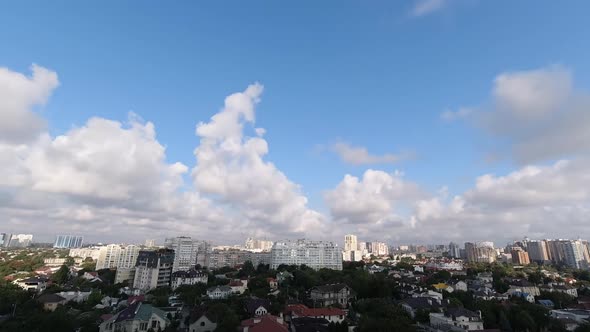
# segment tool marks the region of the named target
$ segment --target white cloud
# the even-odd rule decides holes
[[[410,16],[417,17],[425,16],[440,10],[447,4],[447,0],[416,0],[415,3],[410,12]]]
[[[398,172],[391,174],[381,171],[368,169],[361,179],[347,174],[335,189],[326,192],[324,196],[326,203],[330,209],[332,217],[337,221],[356,224],[374,224],[393,219],[399,219],[395,209],[400,207],[408,201],[422,196],[418,186],[403,179],[402,174]]]
[[[461,109],[456,112],[446,111],[440,116],[446,120],[454,120],[467,117],[475,121],[477,125],[498,140],[500,150],[492,153],[497,156],[503,154],[502,149],[508,148],[513,159],[524,165],[543,161],[589,155],[590,148],[590,92],[579,89],[575,89],[571,71],[561,66],[550,66],[543,68],[526,71],[516,71],[501,73],[494,79],[490,102],[476,110]]]
[[[199,192],[207,194],[238,212],[238,218],[243,219],[243,224],[237,226],[262,235],[278,234],[283,235],[303,234],[311,230],[317,230],[324,225],[324,219],[321,214],[307,207],[307,198],[302,194],[299,186],[291,181],[272,163],[264,160],[264,156],[268,153],[268,143],[261,137],[265,132],[256,129],[257,137],[244,137],[244,125],[253,125],[255,118],[255,107],[264,88],[258,83],[250,86],[243,92],[233,94],[226,98],[224,108],[212,117],[210,122],[197,124],[196,133],[200,138],[200,144],[195,150],[197,165],[192,171],[193,182]]]
[[[28,77],[22,74],[0,67],[0,120],[0,143],[7,142],[12,144],[29,142],[33,140],[44,131],[46,124],[45,120],[32,109],[36,106],[40,106],[44,105],[54,89],[59,85],[57,74],[51,70],[35,65],[31,65],[32,76]]]
[[[354,165],[375,164],[388,164],[395,163],[407,158],[409,156],[403,155],[386,154],[382,155],[371,155],[365,147],[353,146],[343,142],[339,142],[332,145],[331,148],[340,158],[344,162]]]
[[[462,107],[455,111],[449,110],[445,110],[441,115],[441,119],[450,122],[455,120],[462,119],[468,117],[473,113],[473,109],[469,108]]]

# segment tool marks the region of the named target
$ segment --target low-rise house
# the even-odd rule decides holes
[[[208,273],[204,272],[205,271],[192,269],[187,271],[177,271],[172,273],[171,280],[171,285],[172,289],[175,289],[182,285],[194,285],[200,283],[207,284],[208,280]]]
[[[490,288],[483,287],[473,293],[474,298],[481,300],[494,300],[501,301],[509,299],[509,298],[508,294],[505,294],[499,293],[494,290]]]
[[[590,311],[585,310],[571,309],[565,309],[561,310],[551,310],[549,315],[553,318],[559,319],[564,318],[568,318],[574,320],[579,323],[586,323],[590,318]]]
[[[433,284],[432,287],[438,292],[446,291],[450,293],[451,293],[454,291],[453,287],[445,283],[436,283],[438,284]]]
[[[91,282],[103,282],[103,281],[99,276],[97,272],[84,272],[84,273],[81,277],[84,279],[88,280]]]
[[[300,318],[295,318],[290,321],[291,331],[294,332],[307,332],[311,331],[318,332],[329,332],[329,321],[323,318],[299,317]]]
[[[32,291],[41,292],[45,290],[49,281],[47,278],[43,277],[29,277],[31,278],[19,279],[13,281],[14,284],[20,287],[25,290],[30,291]]]
[[[67,302],[73,301],[74,302],[81,303],[86,301],[92,292],[88,291],[84,292],[82,291],[63,291],[56,294],[66,299]]]
[[[461,280],[457,281],[455,281],[450,284],[456,292],[457,291],[464,291],[464,292],[468,291],[467,283]]]
[[[278,284],[282,284],[287,281],[292,280],[293,276],[294,278],[293,274],[287,271],[281,271],[276,274],[276,277]]]
[[[211,299],[227,299],[233,292],[231,287],[227,286],[215,286],[207,289],[207,296]]]
[[[371,274],[380,273],[384,271],[386,267],[380,266],[374,264],[368,267],[367,266],[367,271]]]
[[[197,307],[192,311],[190,316],[189,323],[188,332],[213,332],[217,327],[217,318],[210,315],[204,307]]]
[[[480,272],[482,273],[478,273],[476,279],[484,283],[492,284],[493,282],[493,274],[490,272]]]
[[[56,294],[43,294],[37,298],[37,302],[41,303],[43,305],[43,309],[49,311],[55,311],[59,305],[63,305],[68,302],[65,298],[60,296]]]
[[[316,306],[321,306],[325,307],[330,306],[336,304],[344,308],[348,307],[351,300],[355,299],[355,293],[350,287],[343,283],[337,284],[331,284],[320,286],[313,287],[310,291],[310,299],[314,304]]]
[[[247,286],[248,282],[247,279],[243,280],[238,279],[234,279],[227,285],[230,287],[233,294],[242,294],[248,289]]]
[[[330,322],[339,323],[345,320],[346,314],[344,310],[337,308],[310,308],[304,305],[300,304],[291,304],[293,305],[288,305],[285,311],[285,315],[291,319],[303,317],[319,318],[323,318]]]
[[[417,298],[419,297],[426,298],[432,298],[440,302],[443,300],[443,295],[442,293],[430,290],[426,290],[426,291],[420,293],[416,293],[411,296]]]
[[[267,282],[269,283],[269,288],[270,286],[271,291],[277,290],[278,288],[278,283],[277,279],[273,278],[267,278]]]
[[[530,303],[534,303],[535,302],[535,298],[532,294],[520,291],[521,290],[515,290],[515,291],[508,293],[510,297],[522,298],[523,299]]]
[[[527,280],[523,279],[512,279],[509,283],[509,288],[508,292],[510,293],[514,292],[509,289],[517,290],[524,293],[528,293],[534,296],[538,296],[540,295],[540,291],[538,287]]]
[[[403,300],[400,303],[402,309],[408,313],[413,320],[417,313],[421,311],[440,312],[443,308],[447,307],[449,302],[446,299],[441,301],[437,299],[428,297],[416,297]]]
[[[462,308],[448,308],[442,313],[429,313],[430,325],[436,328],[449,326],[454,327],[458,327],[466,331],[470,331],[483,330],[483,321],[481,316],[481,312],[475,312]]]
[[[578,293],[576,288],[564,283],[549,283],[551,284],[544,285],[540,287],[540,291],[553,292],[558,292],[566,294],[575,298],[579,297],[578,296]]]
[[[240,327],[240,332],[287,332],[289,331],[282,317],[278,317],[271,315],[265,315],[263,316],[245,320],[241,322]]]
[[[141,302],[138,302],[131,305],[99,325],[99,332],[139,331],[148,331],[148,329],[153,329],[154,331],[163,330],[171,323],[166,317],[166,313],[160,309],[156,308],[149,304],[145,304]]]
[[[270,300],[264,299],[247,299],[245,302],[245,309],[248,314],[252,317],[259,317],[267,314],[270,312],[271,304]]]

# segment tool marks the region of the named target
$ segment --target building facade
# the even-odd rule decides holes
[[[316,270],[323,268],[338,270],[342,270],[342,254],[338,245],[332,242],[313,241],[301,239],[296,241],[286,240],[288,241],[275,242],[271,251],[271,268],[274,269],[281,265],[305,265]]]
[[[101,269],[126,268],[131,268],[135,266],[140,249],[140,247],[135,245],[126,245],[110,244],[100,248],[96,268],[97,270]]]
[[[542,240],[528,240],[527,243],[527,250],[529,257],[530,261],[542,264],[549,261],[549,256],[546,241]]]
[[[56,248],[78,248],[82,247],[83,240],[83,236],[62,235],[58,235],[54,243],[53,247]]]
[[[467,261],[469,262],[492,263],[496,261],[497,253],[493,246],[493,243],[488,241],[475,243],[469,242],[465,243],[465,249]]]
[[[157,287],[170,286],[172,271],[174,260],[174,250],[168,249],[160,249],[155,251],[141,250],[138,255],[135,267],[135,273],[133,287],[146,291]]]

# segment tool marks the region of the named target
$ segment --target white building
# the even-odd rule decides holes
[[[382,242],[367,242],[366,246],[367,248],[368,253],[377,256],[385,256],[389,255],[389,249],[387,244]]]
[[[227,286],[215,286],[217,287],[212,287],[207,289],[207,296],[211,299],[227,299],[232,293],[232,291],[231,287]]]
[[[170,285],[172,270],[174,259],[174,251],[169,249],[161,249],[156,251],[151,251],[143,250],[139,252],[135,269],[135,273],[133,287],[146,291],[157,287],[168,286]]]
[[[245,249],[250,250],[270,251],[272,249],[273,243],[272,241],[255,239],[253,238],[248,238],[246,241],[245,245]]]
[[[443,313],[430,313],[430,325],[435,328],[454,327],[458,327],[466,331],[483,330],[483,321],[481,316],[481,312],[476,313],[463,308],[449,308]]]
[[[99,332],[139,331],[146,331],[150,330],[157,331],[162,331],[171,323],[166,317],[166,312],[163,311],[149,304],[144,304],[140,302],[136,302],[99,325]]]
[[[79,257],[83,259],[90,258],[91,258],[95,261],[99,259],[101,251],[101,247],[89,247],[85,248],[73,248],[69,250],[69,257]]]
[[[10,238],[10,240],[7,246],[8,247],[16,247],[21,248],[28,247],[31,243],[33,238],[33,234],[13,234]]]
[[[140,247],[133,245],[126,245],[110,244],[100,248],[96,268],[98,270],[102,269],[125,268],[131,268],[135,266],[140,249]]]
[[[173,267],[173,272],[182,270],[185,271],[190,269],[194,267],[197,263],[197,256],[202,245],[203,241],[194,240],[190,237],[180,236],[182,237],[168,238],[165,239],[165,247],[175,250],[175,259]]]
[[[172,289],[175,289],[182,285],[194,285],[200,283],[207,284],[208,280],[208,274],[201,270],[196,270],[192,269],[187,271],[177,271],[172,273],[171,280],[171,285]]]
[[[323,268],[338,270],[342,270],[342,254],[338,245],[332,242],[314,241],[302,239],[294,241],[288,240],[274,243],[271,252],[271,268],[274,269],[281,265],[305,265],[316,270]]]
[[[345,235],[344,250],[342,253],[342,259],[345,261],[361,261],[364,254],[363,250],[359,246],[359,244],[356,235],[349,234]],[[363,242],[363,248],[365,245]]]

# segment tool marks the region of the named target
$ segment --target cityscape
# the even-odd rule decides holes
[[[590,1],[433,0],[361,1],[356,0],[244,1],[61,1],[23,0],[0,2],[0,332],[590,332],[590,42]]]

